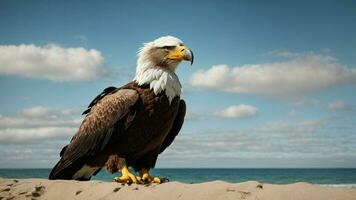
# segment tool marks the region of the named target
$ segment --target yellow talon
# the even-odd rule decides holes
[[[138,181],[134,174],[130,173],[127,167],[123,167],[121,170],[122,176],[120,177],[116,177],[115,176],[114,181],[121,183],[125,183],[129,181],[133,181],[131,182],[137,184],[138,182]]]
[[[161,179],[157,177],[152,177],[149,173],[147,169],[144,168],[140,170],[139,173],[142,180],[146,183],[162,183]]]
[[[161,183],[161,179],[157,177],[154,177],[152,182],[155,183]]]

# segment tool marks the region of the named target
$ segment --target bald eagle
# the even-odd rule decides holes
[[[181,90],[181,84],[175,72],[178,64],[184,60],[193,62],[193,52],[179,39],[172,36],[164,36],[145,44],[139,51],[135,76],[133,81],[121,87],[108,87],[94,99],[83,113],[86,115],[77,132],[72,138],[69,144],[62,149],[60,153],[61,158],[51,171],[48,179],[89,180],[104,167],[111,173],[121,172],[122,176],[113,179],[118,182],[128,182],[139,183],[143,181],[160,183],[164,180],[150,175],[149,170],[154,168],[158,155],[164,151],[173,141],[182,127],[186,111],[186,103],[180,98]],[[129,171],[129,167],[140,173],[138,177]]]

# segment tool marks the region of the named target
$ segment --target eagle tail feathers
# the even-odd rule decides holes
[[[92,175],[88,176],[87,174],[78,172],[83,168],[83,165],[73,164],[63,168],[63,164],[60,160],[54,167],[51,172],[48,179],[53,180],[59,179],[64,180],[90,180],[91,176]]]

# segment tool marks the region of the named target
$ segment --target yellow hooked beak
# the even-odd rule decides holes
[[[191,66],[193,64],[194,58],[193,52],[185,46],[178,46],[167,55],[166,54],[166,58],[168,58],[174,60],[183,61],[181,60],[186,60],[191,62]]]

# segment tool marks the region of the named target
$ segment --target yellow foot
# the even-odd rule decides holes
[[[115,177],[113,180],[120,183],[133,183],[137,184],[138,182],[138,181],[134,174],[130,173],[127,167],[125,167],[121,169],[122,176],[120,177]]]
[[[162,183],[170,181],[166,178],[162,178],[154,177],[150,175],[148,170],[144,168],[139,171],[139,172],[141,179],[141,180],[144,184],[153,183]]]

